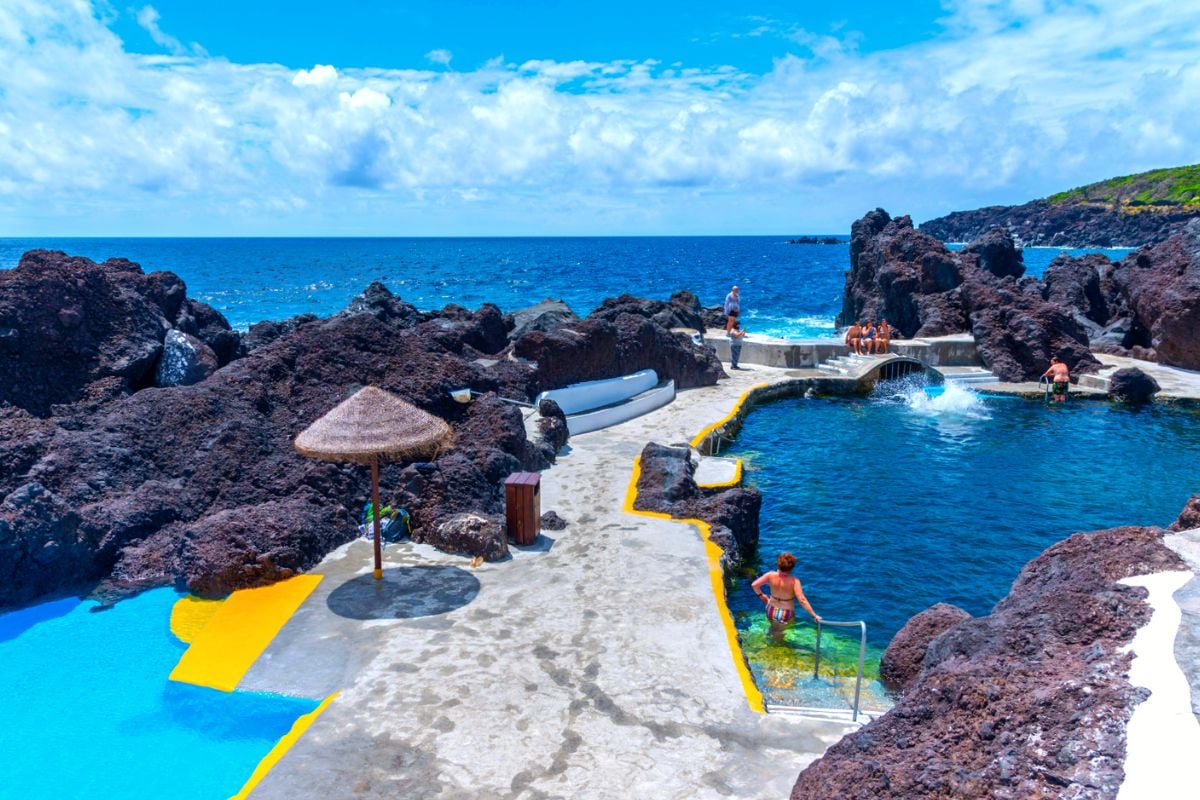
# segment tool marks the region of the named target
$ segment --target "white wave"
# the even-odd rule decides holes
[[[942,387],[933,387],[933,391],[920,387],[909,388],[904,395],[904,399],[910,409],[918,413],[929,416],[951,416],[985,418],[989,416],[985,403],[973,390],[956,382],[948,382]]]

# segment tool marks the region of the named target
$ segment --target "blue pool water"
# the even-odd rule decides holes
[[[798,575],[816,611],[829,619],[866,620],[874,657],[911,616],[942,600],[978,615],[986,614],[1008,591],[1022,566],[1051,544],[1076,532],[1130,524],[1169,525],[1178,515],[1190,495],[1200,491],[1200,412],[1157,405],[1136,411],[1102,402],[1076,401],[1058,407],[1024,399],[978,396],[966,390],[894,384],[869,397],[850,399],[787,399],[753,408],[729,454],[745,458],[748,480],[763,491],[759,567],[772,570],[777,553],[787,549],[798,556]],[[730,601],[753,663],[762,642],[762,605],[749,589],[749,578],[736,579]],[[812,636],[801,627],[794,635],[801,648]],[[765,659],[781,655],[767,647]]]
[[[771,336],[812,337],[832,335],[848,265],[848,245],[789,245],[780,237],[415,238],[398,239],[170,238],[84,238],[0,239],[0,269],[14,267],[24,251],[38,247],[57,249],[99,260],[120,255],[140,263],[146,271],[171,270],[182,276],[191,295],[220,309],[238,329],[264,319],[281,319],[305,312],[327,315],[340,309],[373,280],[382,280],[391,290],[422,309],[435,309],[451,302],[473,308],[490,301],[509,312],[550,296],[564,299],[577,313],[586,314],[605,298],[623,293],[664,299],[679,289],[691,289],[709,306],[721,303],[731,284],[740,284],[747,330]],[[1060,249],[1037,248],[1024,251],[1028,273],[1038,277]],[[1120,259],[1128,250],[1064,252],[1103,252]]]
[[[169,630],[170,611],[179,594],[162,588],[125,601],[106,611],[93,613],[94,604],[74,599],[54,601],[0,616],[0,686],[5,690],[0,718],[0,796],[30,800],[71,800],[88,798],[221,800],[237,792],[260,761],[299,716],[315,709],[317,701],[243,692],[226,693],[166,681],[185,646]]]

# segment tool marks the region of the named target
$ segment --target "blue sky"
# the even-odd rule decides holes
[[[324,62],[341,67],[426,67],[428,52],[439,50],[450,52],[454,69],[475,70],[498,56],[518,63],[536,59],[609,61],[650,59],[699,67],[730,65],[759,74],[769,71],[775,58],[787,52],[804,50],[801,33],[850,39],[861,52],[893,48],[928,39],[943,30],[938,20],[946,15],[939,0],[843,3],[827,2],[653,2],[621,0],[593,4],[564,0],[528,0],[524,2],[483,2],[467,0],[416,3],[349,0],[341,3],[225,0],[159,0],[153,4],[162,26],[182,42],[199,44],[210,54],[241,63],[274,62],[301,69]],[[111,27],[133,49],[153,53],[159,48],[132,12],[119,13]]]
[[[1113,175],[1200,160],[1200,3],[1139,0],[914,0],[904,3],[547,2],[340,3],[164,0],[127,4],[103,0],[5,0],[0,5],[0,235],[558,235],[846,232],[851,221],[875,206],[923,219],[958,209],[1022,201]]]

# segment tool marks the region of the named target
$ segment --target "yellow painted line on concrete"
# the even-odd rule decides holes
[[[709,523],[698,519],[676,519],[665,513],[639,510],[634,508],[637,496],[637,485],[641,469],[639,456],[635,458],[623,506],[625,513],[695,525],[699,531],[703,542],[708,563],[711,586],[736,669],[750,709],[759,713],[765,713],[763,696],[753,679],[738,640],[736,628],[725,598],[724,573],[719,561],[723,553],[722,548],[711,540]]]
[[[764,382],[751,387],[742,393],[731,411],[719,420],[705,427],[690,441],[691,447],[699,447],[711,433],[726,424],[737,416],[743,405],[750,395],[760,389],[767,387],[771,384]]]
[[[283,736],[266,756],[261,760],[252,774],[237,794],[232,796],[229,800],[245,800],[261,781],[274,767],[340,693],[336,692],[324,699],[318,707],[311,712],[298,718],[288,733]]]
[[[170,627],[172,634],[185,643],[191,643],[217,612],[224,601],[200,598],[193,595],[187,595],[176,602],[172,608],[170,619]]]
[[[297,576],[265,587],[237,591],[224,601],[206,625],[199,632],[170,675],[171,680],[214,688],[226,692],[232,691],[282,627],[324,577],[310,574]]]
[[[728,481],[699,484],[696,486],[701,489],[710,489],[727,488],[740,485],[743,477],[743,463],[741,458],[736,458],[734,476]]]

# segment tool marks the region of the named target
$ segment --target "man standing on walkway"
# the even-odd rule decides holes
[[[740,313],[739,287],[734,285],[725,299],[724,306],[724,313],[727,317],[726,328],[725,328],[727,335],[733,328],[735,319]]]

